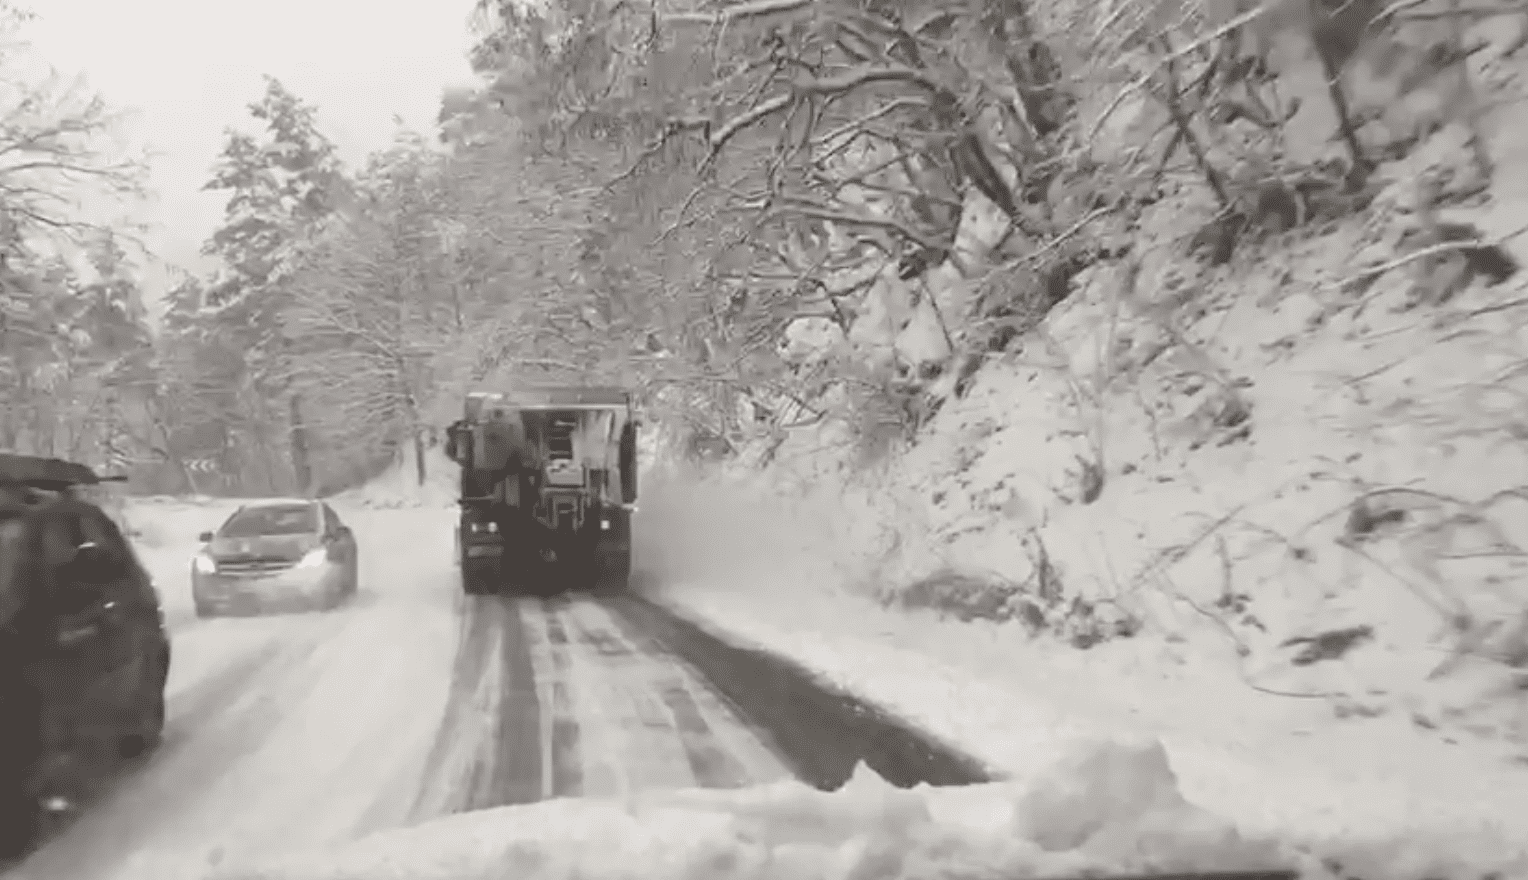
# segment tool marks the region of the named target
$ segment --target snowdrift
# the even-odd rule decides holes
[[[1067,758],[1030,780],[954,789],[896,789],[862,766],[845,787],[830,794],[791,782],[734,791],[682,791],[618,801],[567,799],[465,814],[374,836],[330,850],[281,856],[252,863],[183,868],[177,875],[220,880],[433,880],[579,878],[807,880],[933,877],[1047,877],[1204,869],[1247,870],[1293,867],[1312,877],[1324,872],[1318,857],[1275,842],[1244,838],[1234,827],[1187,802],[1178,791],[1162,747],[1151,741],[1081,743]],[[1352,874],[1394,877],[1446,876],[1450,866],[1423,862],[1395,849],[1382,864],[1357,852],[1347,854],[1345,868]],[[1528,876],[1528,865],[1502,860],[1503,876]]]

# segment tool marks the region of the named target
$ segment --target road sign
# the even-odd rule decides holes
[[[218,470],[217,460],[213,459],[193,459],[185,462],[187,469],[194,473],[212,473]]]
[[[109,441],[106,446],[104,459],[107,471],[118,471],[125,470],[137,460],[132,454],[117,444]]]

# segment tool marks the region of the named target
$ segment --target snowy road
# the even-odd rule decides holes
[[[6,875],[17,880],[116,880],[197,875],[223,861],[333,844],[451,814],[561,797],[614,797],[687,788],[736,788],[797,777],[824,787],[842,783],[861,757],[891,779],[957,781],[979,778],[842,695],[819,692],[800,674],[716,642],[695,627],[635,597],[512,598],[463,596],[450,561],[450,527],[435,510],[357,511],[351,520],[362,539],[362,590],[353,604],[329,613],[184,621],[174,625],[169,727],[163,748],[96,791],[79,817]],[[180,600],[162,577],[171,614]],[[429,535],[428,544],[399,541],[403,535]]]
[[[452,695],[412,818],[422,820],[445,814],[565,796],[624,796],[641,791],[698,787],[727,788],[789,778],[787,768],[696,674],[651,643],[630,635],[629,625],[606,604],[588,597],[546,600],[486,597],[472,600],[462,616]]]

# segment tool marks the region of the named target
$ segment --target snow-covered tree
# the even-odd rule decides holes
[[[317,128],[314,109],[269,76],[263,96],[249,107],[251,115],[265,125],[259,134],[229,131],[221,154],[204,189],[228,193],[224,222],[204,245],[204,252],[220,259],[220,268],[199,301],[200,343],[243,353],[243,369],[233,378],[239,387],[218,392],[223,397],[235,389],[242,413],[228,415],[242,423],[229,429],[250,436],[245,448],[269,450],[284,440],[289,449],[292,481],[301,489],[311,480],[301,399],[289,385],[285,361],[291,340],[284,335],[281,315],[291,305],[290,273],[304,247],[346,196],[349,187],[332,143]],[[266,460],[257,466],[273,473],[277,464]]]
[[[140,190],[142,167],[111,143],[117,118],[105,102],[79,83],[39,70],[36,55],[22,37],[30,16],[5,0],[0,0],[0,446],[101,460],[112,445],[114,395],[148,365],[142,347],[148,336],[136,282],[121,245],[121,236],[79,209],[81,201],[91,196],[131,197]]]

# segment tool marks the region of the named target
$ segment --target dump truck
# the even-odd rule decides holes
[[[459,518],[456,545],[464,590],[471,595],[535,588],[557,592],[590,588],[623,589],[631,571],[631,524],[637,501],[636,420],[630,393],[619,387],[551,386],[504,391],[480,391],[467,394],[463,418],[447,427],[445,452],[460,468]]]

